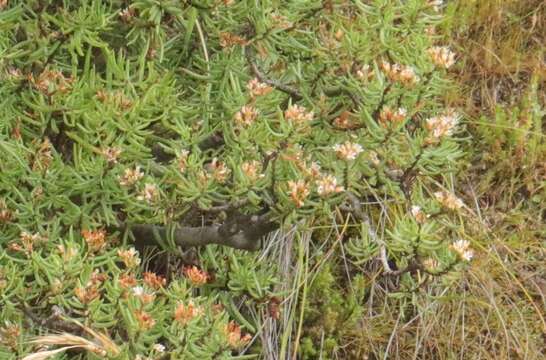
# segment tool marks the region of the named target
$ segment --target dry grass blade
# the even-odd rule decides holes
[[[63,345],[63,348],[50,351],[44,351],[35,353],[28,356],[22,360],[45,359],[55,354],[71,348],[80,348],[93,353],[104,356],[108,353],[102,346],[82,337],[66,333],[61,334],[40,336],[29,342],[34,344],[52,346]]]
[[[73,319],[71,320],[79,326],[86,332],[91,335],[100,342],[102,348],[109,354],[118,355],[120,351],[116,344],[110,339],[108,335],[104,333],[100,333],[84,325]]]
[[[28,355],[21,360],[43,360],[47,359],[52,356],[65,351],[72,348],[76,348],[79,346],[68,346],[53,350],[42,351]]]
[[[72,348],[79,348],[101,356],[105,356],[109,354],[114,355],[118,355],[120,351],[116,344],[105,334],[100,333],[88,327],[73,319],[66,319],[66,320],[74,323],[83,329],[87,333],[93,337],[95,341],[92,341],[82,337],[67,333],[41,336],[30,341],[30,343],[39,345],[56,346],[62,346],[64,347],[54,350],[42,351],[31,354],[24,358],[23,360],[35,360],[46,359],[56,354]]]

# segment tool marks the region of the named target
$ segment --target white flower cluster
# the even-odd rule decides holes
[[[359,154],[363,152],[363,149],[361,145],[356,143],[352,143],[348,141],[344,142],[346,143],[340,144],[336,144],[333,148],[339,158],[347,161],[354,160],[358,157]]]
[[[447,110],[444,114],[427,119],[425,126],[430,133],[430,138],[429,140],[433,142],[438,141],[443,137],[452,135],[452,134],[460,119],[460,115],[458,115],[455,111],[451,110]]]
[[[459,239],[451,244],[451,249],[455,251],[460,257],[462,259],[466,261],[470,261],[474,256],[474,252],[470,247],[470,242],[466,240]]]

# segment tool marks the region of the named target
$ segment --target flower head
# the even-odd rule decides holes
[[[152,203],[156,201],[159,197],[159,192],[156,185],[148,183],[146,183],[144,188],[141,192],[137,197],[137,200],[141,201],[145,201],[149,203]]]
[[[232,47],[236,45],[245,45],[249,42],[248,41],[241,37],[232,33],[228,32],[223,32],[219,34],[220,40],[220,46],[225,49],[231,48]]]
[[[28,79],[31,84],[39,91],[46,95],[51,95],[57,92],[61,93],[65,93],[70,90],[72,82],[74,81],[74,79],[65,77],[61,71],[57,71],[53,70],[45,69],[35,78],[33,74],[28,75]]]
[[[55,277],[52,281],[51,286],[50,288],[52,293],[56,295],[60,294],[63,289],[63,283],[60,279],[56,278]],[[0,291],[2,287],[0,284]]]
[[[362,66],[356,71],[356,75],[360,81],[367,81],[372,79],[374,75],[373,71],[371,71],[370,67],[371,66],[367,64]]]
[[[106,278],[106,274],[99,274],[97,269],[92,275],[90,280],[88,282],[85,287],[80,286],[74,289],[75,294],[82,304],[87,304],[96,299],[100,296],[99,287]]]
[[[435,198],[445,207],[448,209],[452,210],[456,210],[461,209],[464,205],[463,201],[452,193],[445,191],[439,191],[434,193]]]
[[[310,194],[309,185],[306,181],[299,179],[301,180],[295,181],[288,181],[289,190],[289,194],[296,206],[297,207],[303,207],[305,198]]]
[[[150,329],[154,326],[156,322],[151,315],[144,311],[139,309],[134,312],[134,314],[136,318],[139,325],[140,329],[144,330],[148,330]]]
[[[102,273],[97,269],[95,269],[91,275],[91,277],[88,283],[88,285],[97,285],[95,286],[101,285],[104,281],[108,279],[108,275],[106,273]]]
[[[427,51],[432,61],[435,65],[439,67],[443,67],[447,69],[452,66],[455,62],[455,53],[451,51],[449,47],[444,47],[436,46],[431,48]]]
[[[195,318],[202,315],[204,313],[202,308],[194,304],[192,300],[189,300],[187,304],[179,302],[175,310],[174,315],[175,320],[179,322],[180,324],[185,325]]]
[[[120,257],[127,268],[132,268],[138,266],[141,262],[139,256],[138,258],[138,253],[134,248],[130,248],[126,250],[121,250],[121,249],[117,251],[118,256]]]
[[[363,152],[363,149],[361,145],[356,143],[352,143],[348,141],[344,142],[346,143],[340,144],[336,144],[333,148],[339,158],[348,161],[356,159],[361,152]]]
[[[325,196],[329,195],[333,193],[338,193],[344,191],[344,187],[337,184],[337,179],[332,175],[323,175],[320,179],[316,181],[317,191],[320,196]]]
[[[351,115],[353,115],[348,111],[343,111],[338,117],[334,119],[333,124],[336,128],[341,129],[348,130],[357,128],[359,126],[353,119]]]
[[[314,113],[312,111],[308,112],[304,107],[296,104],[290,106],[285,110],[284,115],[285,119],[290,122],[294,124],[305,124],[313,120]]]
[[[183,272],[193,285],[202,285],[207,283],[210,277],[210,275],[206,272],[202,270],[201,270],[195,266],[190,266],[192,267],[186,267]]]
[[[382,125],[386,126],[391,123],[398,123],[404,120],[407,116],[407,110],[403,108],[399,108],[398,110],[394,111],[389,107],[388,106],[384,106],[381,111],[379,115],[379,120]]]
[[[428,36],[432,36],[436,35],[436,28],[432,25],[425,27],[425,32]]]
[[[106,232],[103,228],[99,230],[92,230],[94,231],[86,230],[81,230],[81,234],[88,246],[90,251],[95,252],[102,250],[106,245]]]
[[[122,274],[119,278],[119,280],[118,281],[120,286],[125,289],[132,288],[134,288],[136,286],[137,282],[136,278],[131,274]]]
[[[138,297],[144,294],[145,291],[143,287],[141,286],[136,286],[132,288],[133,295],[137,296]]]
[[[453,132],[459,121],[460,117],[455,111],[451,110],[447,110],[444,114],[427,119],[425,125],[430,134],[428,141],[433,143],[438,141],[443,137],[452,135]]]
[[[302,168],[302,169],[306,174],[308,176],[312,178],[312,179],[316,179],[320,177],[321,175],[321,166],[316,161],[312,161],[309,165],[305,164]]]
[[[416,73],[414,68],[410,66],[403,65],[397,64],[390,64],[389,62],[383,61],[380,66],[384,74],[392,81],[399,82],[404,85],[409,86],[413,85],[419,81],[419,78]]]
[[[284,29],[289,28],[294,24],[288,20],[284,15],[281,15],[277,13],[274,13],[270,15],[270,19],[271,19],[275,27],[279,29]]]
[[[128,7],[120,11],[119,15],[122,21],[126,23],[128,23],[133,19],[136,14],[135,15],[135,10],[132,8]]]
[[[450,247],[453,250],[458,254],[460,258],[466,261],[470,261],[473,257],[474,256],[474,252],[470,247],[470,242],[466,240],[459,239],[451,244]]]
[[[120,177],[119,181],[120,185],[125,186],[130,186],[134,184],[143,178],[144,174],[141,170],[140,166],[136,166],[135,169],[132,169],[128,168],[124,170],[124,174]]]
[[[437,270],[439,266],[439,262],[436,259],[432,258],[429,257],[423,261],[423,265],[425,269],[429,271],[433,271]]]
[[[424,223],[429,216],[423,211],[422,210],[420,206],[415,206],[415,205],[411,207],[411,213],[417,222],[417,223],[422,224]]]
[[[150,293],[145,290],[142,286],[136,286],[132,288],[132,291],[133,295],[142,301],[143,304],[147,304],[152,302],[156,296],[152,293]]]
[[[78,252],[76,248],[72,246],[66,247],[64,245],[60,244],[56,246],[59,253],[62,257],[64,262],[68,262],[74,258],[77,254],[77,252]]]
[[[234,119],[237,124],[247,127],[253,124],[255,121],[259,113],[258,112],[255,108],[249,105],[243,105],[240,110],[235,114]]]
[[[23,74],[19,68],[10,67],[7,71],[7,76],[12,79],[17,80],[23,77]],[[1,7],[1,1],[3,0],[0,0],[0,9]]]
[[[177,158],[177,162],[178,168],[181,173],[184,173],[186,170],[188,165],[188,161],[189,151],[187,150],[182,150],[178,156]]]
[[[144,282],[146,285],[153,289],[157,290],[165,286],[166,284],[166,279],[163,277],[152,272],[144,272],[143,274]]]
[[[120,155],[121,155],[122,150],[120,148],[116,147],[107,147],[102,150],[101,153],[106,159],[109,164],[116,164]]]
[[[20,239],[22,246],[21,250],[26,252],[27,253],[32,253],[33,250],[35,246],[39,245],[46,242],[47,238],[43,236],[38,233],[31,234],[31,233],[24,231],[23,230],[20,234]]]
[[[20,336],[21,338],[21,327],[6,320],[3,322],[4,327],[0,327],[0,337],[2,344],[10,347],[15,351],[20,345],[21,341]],[[1,5],[0,8],[1,10]]]
[[[36,152],[32,166],[32,171],[39,170],[47,170],[51,164],[53,158],[52,151],[53,147],[51,143],[48,138],[45,138],[40,144]]]
[[[81,287],[81,286],[74,289],[74,292],[79,301],[83,304],[88,304],[99,297],[100,293],[96,285],[90,285],[92,286]]]
[[[405,85],[408,86],[414,85],[415,83],[419,81],[419,77],[416,75],[415,70],[413,67],[409,66],[403,66],[398,76],[398,81],[399,81]]]
[[[233,321],[231,321],[225,326],[224,330],[227,338],[227,343],[233,348],[238,349],[244,347],[252,338],[250,334],[242,335],[240,326]]]
[[[220,183],[225,183],[229,177],[231,173],[231,171],[224,162],[219,161],[216,157],[212,159],[212,162],[207,165],[208,170],[212,175],[213,178]]]
[[[272,87],[266,84],[259,81],[259,79],[255,78],[254,78],[247,83],[246,87],[249,91],[251,97],[253,98],[266,95],[272,91],[273,89]]]
[[[254,182],[259,179],[264,177],[265,175],[261,173],[261,163],[255,160],[245,162],[241,165],[241,169],[246,178],[251,182]]]

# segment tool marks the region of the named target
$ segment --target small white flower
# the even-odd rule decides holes
[[[438,141],[443,137],[452,135],[452,134],[458,123],[461,116],[453,110],[449,108],[444,114],[430,118],[426,120],[425,126],[430,133],[431,138],[430,141],[434,142]]]
[[[474,251],[472,250],[467,250],[460,256],[466,261],[470,261],[474,256]]]
[[[429,216],[423,212],[420,206],[415,206],[415,205],[411,207],[411,212],[417,222],[421,224],[424,223]]]
[[[145,291],[143,287],[141,286],[136,286],[132,288],[133,295],[139,297],[143,295],[144,295]]]
[[[155,344],[154,343],[153,350],[159,353],[163,353],[165,350],[165,346],[159,343]]]

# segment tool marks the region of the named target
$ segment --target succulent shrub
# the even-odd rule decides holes
[[[240,313],[234,299],[242,296],[262,305],[275,296],[275,270],[247,251],[259,249],[270,232],[294,226],[306,231],[333,222],[345,223],[348,255],[355,265],[379,263],[385,276],[405,276],[414,284],[458,269],[474,255],[467,240],[461,239],[463,203],[452,193],[450,175],[458,169],[460,116],[449,104],[450,72],[457,56],[437,40],[433,29],[442,21],[438,2],[418,0],[398,1],[176,1],[172,0],[98,1],[13,0],[0,2],[0,95],[0,233],[1,351],[16,358],[34,351],[46,351],[27,341],[30,335],[63,331],[80,337],[41,338],[41,343],[92,358],[92,353],[118,358],[150,357],[215,358],[254,351],[256,325]],[[197,263],[160,275],[142,270],[142,252],[145,246],[156,246],[177,259],[191,248],[201,248]]]

